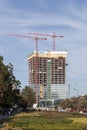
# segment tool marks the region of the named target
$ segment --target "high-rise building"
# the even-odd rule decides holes
[[[36,94],[37,92],[38,100],[45,99],[43,100],[48,99],[63,99],[67,98],[67,93],[66,76],[66,63],[67,51],[51,51],[47,50],[49,51],[38,52],[38,54],[37,55],[35,50],[31,55],[30,54],[28,58],[29,68],[29,85],[35,92]],[[36,88],[37,87],[39,88]]]

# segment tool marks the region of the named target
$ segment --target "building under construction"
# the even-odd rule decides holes
[[[35,50],[31,55],[30,54],[28,58],[29,68],[29,83],[30,87],[34,90],[36,94],[36,98],[37,102],[45,100],[59,100],[67,98],[67,94],[66,77],[66,63],[67,51],[53,51],[47,50],[49,51],[38,52],[38,55]]]

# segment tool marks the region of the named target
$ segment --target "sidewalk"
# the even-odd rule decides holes
[[[10,117],[10,115],[1,115],[0,113],[0,130],[3,130],[1,128],[3,127],[3,123],[4,119],[6,119]]]
[[[1,115],[0,113],[0,120],[5,119],[11,116],[9,115]]]

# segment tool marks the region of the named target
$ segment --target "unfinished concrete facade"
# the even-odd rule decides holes
[[[65,99],[67,97],[67,93],[66,78],[66,63],[67,51],[45,51],[41,52],[38,52],[38,54],[36,57],[36,52],[34,52],[28,57],[29,69],[29,86],[36,92],[37,90],[38,96],[38,100],[43,99]],[[37,63],[38,68],[37,66],[38,69],[36,71],[36,61],[38,64]],[[38,88],[36,90],[36,83]],[[36,74],[37,72],[37,76],[36,78]],[[37,82],[36,80],[37,77]]]

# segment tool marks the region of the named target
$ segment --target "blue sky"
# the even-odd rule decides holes
[[[28,84],[28,65],[27,58],[30,53],[34,50],[35,50],[35,40],[28,38],[15,37],[7,36],[7,33],[18,34],[20,34],[28,36],[28,32],[35,32],[42,33],[51,34],[54,32],[59,35],[63,35],[65,37],[61,39],[57,38],[56,41],[56,50],[67,50],[68,52],[67,61],[68,65],[67,70],[67,84],[71,84],[71,95],[76,95],[77,93],[72,89],[74,88],[78,89],[80,94],[82,95],[87,94],[87,0],[0,0],[0,53],[4,58],[4,62],[7,66],[10,62],[14,65],[14,74],[18,80],[20,80],[23,87]],[[52,49],[52,39],[50,38],[49,37],[47,41],[45,41],[39,40],[39,50],[47,50],[48,47],[51,51]]]

